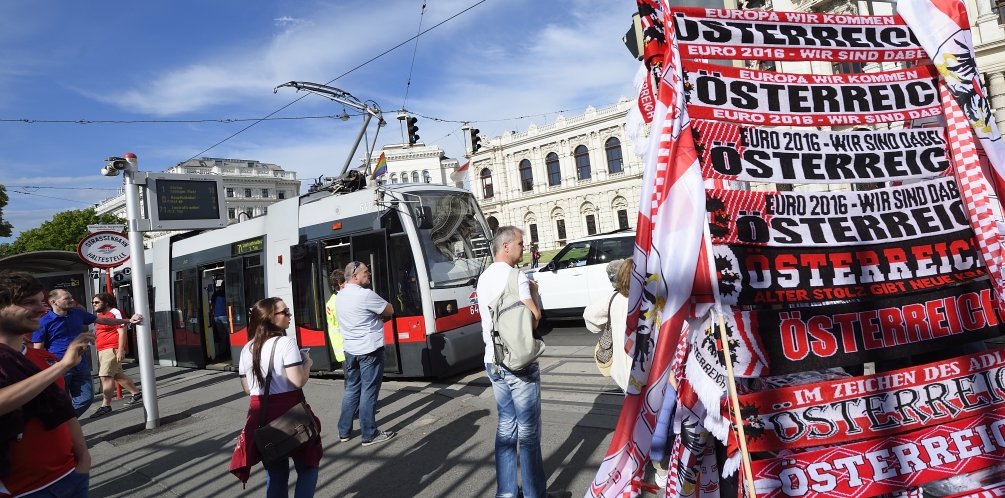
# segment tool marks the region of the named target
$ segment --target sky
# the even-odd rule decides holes
[[[632,94],[631,80],[639,66],[621,41],[636,5],[633,0],[440,0],[423,0],[293,1],[57,2],[0,2],[0,183],[6,186],[10,200],[2,215],[18,232],[38,226],[58,211],[86,208],[114,194],[122,178],[99,176],[106,157],[135,152],[142,171],[161,171],[194,157],[221,157],[274,163],[298,173],[304,193],[314,177],[335,175],[348,155],[363,118],[266,120],[206,152],[250,122],[91,124],[27,122],[18,120],[210,120],[262,118],[303,96],[289,87],[273,91],[276,86],[292,80],[326,83],[381,106],[388,124],[378,135],[377,145],[404,142],[397,109],[446,120],[468,121],[488,138],[555,121],[557,110],[567,117],[582,114],[587,106],[604,107]],[[419,118],[419,136],[428,145],[437,145],[463,164],[465,136],[460,124]],[[272,116],[284,118],[340,115],[344,107],[321,97],[309,95]],[[335,81],[331,80],[417,34],[468,8],[472,8],[401,47]]]

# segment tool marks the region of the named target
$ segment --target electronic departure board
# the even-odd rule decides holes
[[[146,207],[152,230],[171,230],[221,228],[227,226],[227,221],[224,217],[225,210],[222,195],[222,178],[211,176],[199,176],[172,174],[153,173],[148,175],[145,196],[147,203]]]
[[[156,188],[158,216],[159,220],[194,220],[217,219],[221,216],[218,203],[219,193],[216,182],[195,180],[158,180],[156,184]]]

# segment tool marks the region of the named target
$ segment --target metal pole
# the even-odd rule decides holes
[[[339,175],[340,176],[345,173],[348,169],[358,148],[359,144],[363,137],[365,131],[372,116],[369,112],[364,112],[364,123],[355,141],[352,149]]]
[[[132,153],[125,153],[124,157],[131,166],[123,171],[126,202],[132,285],[135,312],[143,316],[143,322],[135,325],[137,341],[137,357],[140,367],[140,375],[143,403],[147,430],[159,427],[159,414],[157,402],[156,379],[154,368],[150,322],[153,318],[150,312],[147,291],[147,280],[144,255],[143,237],[138,225],[141,218],[139,202],[139,187],[135,182],[134,176],[138,171],[138,163],[136,155]]]

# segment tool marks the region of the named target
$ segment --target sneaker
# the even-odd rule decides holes
[[[105,415],[112,412],[112,408],[109,406],[100,406],[89,418],[97,418]]]
[[[383,431],[378,434],[373,440],[367,441],[362,442],[362,446],[368,446],[374,444],[385,442],[395,437],[396,433],[392,431]]]
[[[142,393],[137,393],[139,394],[132,395],[131,394],[130,399],[125,402],[125,405],[133,405],[141,402],[142,400]]]
[[[340,442],[348,442],[351,438],[351,436],[350,435],[342,436],[340,434],[339,438]]]

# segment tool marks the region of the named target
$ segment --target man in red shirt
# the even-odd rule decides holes
[[[0,498],[33,498],[44,496],[88,497],[90,456],[71,401],[62,384],[63,375],[79,363],[88,343],[95,338],[93,334],[81,334],[71,342],[63,358],[58,360],[47,351],[26,347],[25,336],[39,329],[39,318],[48,311],[42,284],[27,273],[4,271],[0,273]]]
[[[129,405],[141,402],[141,394],[132,381],[124,372],[121,365],[127,344],[127,334],[125,325],[107,325],[96,322],[96,345],[99,361],[99,376],[101,381],[103,398],[102,405],[90,417],[97,418],[112,412],[111,404],[116,382],[131,393],[130,399],[124,404]],[[95,314],[100,318],[122,319],[122,313],[115,307],[115,298],[110,293],[104,292],[95,295],[92,301]]]

